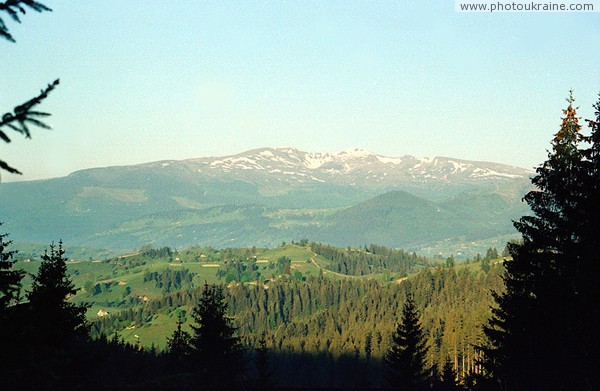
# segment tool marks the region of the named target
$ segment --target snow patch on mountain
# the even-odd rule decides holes
[[[376,155],[377,160],[384,164],[393,164],[398,165],[402,163],[403,161],[403,159],[398,157],[399,158],[383,157],[385,156]]]
[[[202,169],[194,166],[194,170],[213,177],[222,173],[235,177],[239,174],[240,179],[265,183],[271,180],[302,183],[307,182],[325,182],[330,183],[366,185],[370,183],[388,186],[396,186],[405,182],[420,183],[437,181],[447,183],[454,182],[458,183],[478,181],[498,181],[530,177],[532,171],[497,163],[469,161],[442,157],[415,157],[407,155],[402,157],[390,157],[379,155],[364,149],[357,148],[331,153],[321,153],[307,152],[289,147],[281,148],[265,148],[249,151],[236,155],[221,157],[193,159],[186,161],[190,164],[201,165]]]

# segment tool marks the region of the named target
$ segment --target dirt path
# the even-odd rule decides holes
[[[141,252],[135,252],[137,253],[128,254],[120,256],[117,257],[117,259],[127,258],[130,257],[135,256],[141,254]]]
[[[322,267],[316,262],[315,258],[318,254],[315,253],[311,251],[312,255],[313,254],[310,260],[315,266],[323,272],[323,274],[329,273],[338,276],[346,278],[351,278],[356,276],[347,275],[328,270]]]

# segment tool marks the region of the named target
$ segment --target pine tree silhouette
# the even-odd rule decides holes
[[[243,355],[240,339],[237,335],[237,329],[233,324],[232,318],[227,316],[227,304],[224,297],[222,286],[205,284],[199,302],[193,310],[192,315],[197,325],[191,325],[193,331],[191,339],[192,352],[191,357],[192,365],[194,365],[199,385],[203,387],[240,387],[244,368]]]
[[[584,308],[594,312],[598,305],[598,290],[583,282],[591,272],[598,269],[598,235],[597,220],[590,222],[590,216],[598,216],[596,206],[592,203],[593,187],[598,187],[598,175],[594,178],[584,169],[588,164],[580,147],[583,138],[571,93],[562,121],[561,128],[553,140],[547,161],[541,165],[532,181],[536,188],[524,197],[534,215],[521,217],[514,225],[523,237],[522,243],[508,243],[512,259],[505,262],[506,272],[504,279],[506,289],[504,293],[495,295],[497,306],[489,323],[484,329],[489,344],[483,350],[485,354],[484,366],[489,373],[500,381],[504,389],[568,389],[588,389],[592,372],[585,373],[589,365],[584,337],[597,332],[585,328],[587,316]]]
[[[458,385],[456,379],[456,371],[454,370],[452,361],[448,356],[445,361],[442,369],[440,382],[439,389],[445,391],[452,391],[458,389]]]
[[[64,247],[60,241],[57,249],[54,244],[50,245],[50,253],[46,252],[42,257],[42,262],[37,274],[33,278],[31,291],[27,295],[32,314],[39,322],[36,339],[49,346],[58,346],[71,336],[87,338],[88,324],[84,315],[89,305],[78,305],[67,300],[77,292],[68,274]]]
[[[182,329],[183,321],[183,317],[180,315],[178,319],[177,326],[171,337],[167,339],[167,354],[170,366],[173,370],[178,371],[185,370],[188,366],[188,362],[191,351],[191,344],[190,346],[191,337],[190,333]]]
[[[12,241],[5,240],[8,234],[0,234],[0,347],[0,376],[1,382],[7,385],[13,385],[13,380],[18,379],[21,365],[19,358],[20,342],[21,317],[15,315],[16,307],[21,286],[21,281],[25,274],[22,270],[12,270],[14,264],[13,257],[16,252],[8,249]]]
[[[589,146],[581,151],[585,158],[581,175],[583,188],[579,219],[581,235],[581,266],[578,271],[577,278],[580,283],[578,288],[577,315],[579,328],[574,332],[581,337],[577,342],[583,346],[581,357],[585,383],[594,389],[600,389],[600,374],[598,370],[600,366],[600,336],[598,332],[598,325],[600,325],[600,286],[596,277],[600,275],[600,211],[600,158],[600,93],[594,107],[596,117],[592,120],[587,120],[591,134],[583,139]]]
[[[425,360],[428,349],[425,344],[425,337],[419,321],[419,315],[416,309],[412,294],[408,293],[403,309],[401,320],[393,336],[392,345],[385,357],[385,374],[388,385],[394,388],[404,390],[419,390],[427,387],[427,380]]]
[[[275,384],[273,378],[273,371],[269,364],[268,350],[264,334],[258,342],[258,347],[256,350],[257,355],[256,356],[255,363],[258,375],[256,383],[256,388],[263,390],[266,389],[270,389],[274,388]]]
[[[23,332],[24,351],[32,355],[25,358],[31,372],[27,380],[32,388],[43,387],[61,387],[72,382],[74,378],[78,376],[77,372],[69,369],[79,361],[89,340],[88,332],[89,326],[85,316],[88,305],[71,303],[68,299],[76,293],[74,286],[68,275],[64,248],[60,241],[58,247],[52,244],[49,251],[42,256],[42,262],[37,274],[32,277],[32,288],[27,294],[28,303],[24,305],[26,321]]]
[[[8,234],[0,234],[0,314],[3,314],[8,307],[15,302],[19,294],[21,286],[21,281],[25,274],[25,272],[21,270],[12,270],[14,262],[12,259],[16,251],[9,251],[8,248],[13,241],[4,241]],[[2,317],[2,323],[6,322]],[[2,224],[0,221],[0,227]]]

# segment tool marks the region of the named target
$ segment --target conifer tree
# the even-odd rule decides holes
[[[385,357],[385,374],[388,385],[394,388],[404,390],[418,390],[426,388],[427,384],[426,365],[425,361],[428,349],[426,348],[425,336],[419,321],[419,316],[413,298],[412,294],[408,293],[403,308],[401,320],[392,338],[392,344]]]
[[[192,315],[197,325],[192,325],[192,332],[191,342],[192,350],[191,359],[196,371],[201,387],[239,387],[243,373],[243,355],[240,339],[237,335],[237,329],[233,324],[232,318],[227,315],[228,306],[225,300],[222,286],[212,285],[205,283],[202,294],[197,305],[193,309]]]
[[[18,353],[21,347],[19,345],[19,334],[20,326],[19,317],[15,315],[15,309],[21,286],[21,281],[25,273],[19,270],[12,270],[14,262],[12,259],[15,253],[13,250],[7,250],[12,241],[6,241],[7,234],[0,234],[0,348],[0,384],[4,383],[7,387],[17,377],[16,372],[19,366]]]
[[[585,381],[595,389],[600,388],[600,376],[598,369],[600,365],[600,336],[597,331],[600,323],[600,286],[596,277],[600,275],[600,201],[600,149],[600,93],[594,107],[596,117],[592,120],[587,120],[590,130],[590,135],[584,138],[587,148],[582,151],[585,160],[582,171],[583,194],[580,211],[581,241],[581,265],[577,277],[580,282],[577,306],[578,324],[580,328],[575,331],[582,338],[578,341],[583,347],[583,364]]]
[[[42,257],[42,262],[37,274],[33,278],[31,291],[27,293],[31,315],[36,322],[32,325],[35,329],[35,335],[31,337],[41,344],[53,347],[64,344],[65,340],[75,337],[87,338],[88,326],[85,316],[88,305],[71,303],[67,299],[76,293],[74,286],[68,275],[65,253],[61,240],[57,249],[54,244],[50,245],[50,253],[46,252]]]
[[[36,275],[32,276],[32,286],[26,297],[30,301],[22,306],[23,326],[21,333],[22,362],[25,369],[23,381],[28,388],[64,387],[78,381],[79,372],[74,369],[86,354],[86,346],[89,341],[88,326],[85,316],[88,305],[71,303],[68,299],[76,293],[72,282],[68,275],[64,248],[61,241],[57,248],[54,244],[42,257],[42,262]]]
[[[255,361],[257,373],[258,375],[256,383],[256,388],[261,389],[270,389],[274,388],[275,384],[272,378],[273,372],[269,364],[268,351],[264,334],[258,342],[258,347],[256,350],[256,361]]]
[[[13,305],[18,296],[21,285],[21,281],[25,273],[20,270],[12,270],[14,262],[12,259],[16,251],[9,251],[8,248],[12,241],[4,241],[8,234],[0,234],[0,313],[4,314],[4,310],[6,310],[12,303]],[[5,322],[3,318],[1,322]]]
[[[512,259],[505,262],[506,271],[504,279],[506,289],[504,293],[495,295],[496,306],[489,324],[484,328],[489,344],[484,348],[486,369],[503,384],[504,389],[584,389],[585,376],[581,372],[584,360],[578,334],[578,325],[582,320],[575,304],[580,300],[580,283],[577,271],[582,266],[581,247],[583,237],[581,224],[584,202],[589,196],[582,180],[583,155],[579,147],[582,137],[572,94],[567,100],[569,105],[564,114],[561,127],[552,142],[552,150],[548,155],[548,160],[537,169],[537,174],[531,181],[537,187],[523,198],[532,209],[534,215],[521,217],[515,224],[523,239],[522,243],[508,243]]]
[[[445,391],[449,391],[456,390],[458,385],[456,379],[456,371],[454,370],[452,360],[448,356],[445,361],[442,369],[439,389]]]
[[[170,360],[173,365],[181,366],[185,366],[186,362],[191,352],[191,348],[190,344],[191,336],[188,332],[182,329],[183,321],[183,317],[179,316],[177,324],[177,328],[173,333],[170,338],[167,339],[167,352]]]

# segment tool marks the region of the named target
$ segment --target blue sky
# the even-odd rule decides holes
[[[82,168],[232,154],[259,147],[290,146],[313,152],[332,152],[358,147],[388,156],[447,156],[466,159],[494,161],[531,168],[543,162],[553,133],[557,132],[565,97],[573,87],[582,117],[591,117],[600,87],[600,13],[454,13],[454,1],[128,1],[93,0],[64,2],[45,0],[54,12],[41,14],[27,13],[21,25],[7,22],[18,43],[0,41],[3,73],[0,77],[0,109],[3,113],[33,96],[45,84],[60,76],[61,85],[41,107],[51,113],[52,132],[36,128],[31,141],[14,134],[13,143],[0,145],[0,156],[26,174],[22,177],[3,175],[2,180],[25,180],[61,176]]]

